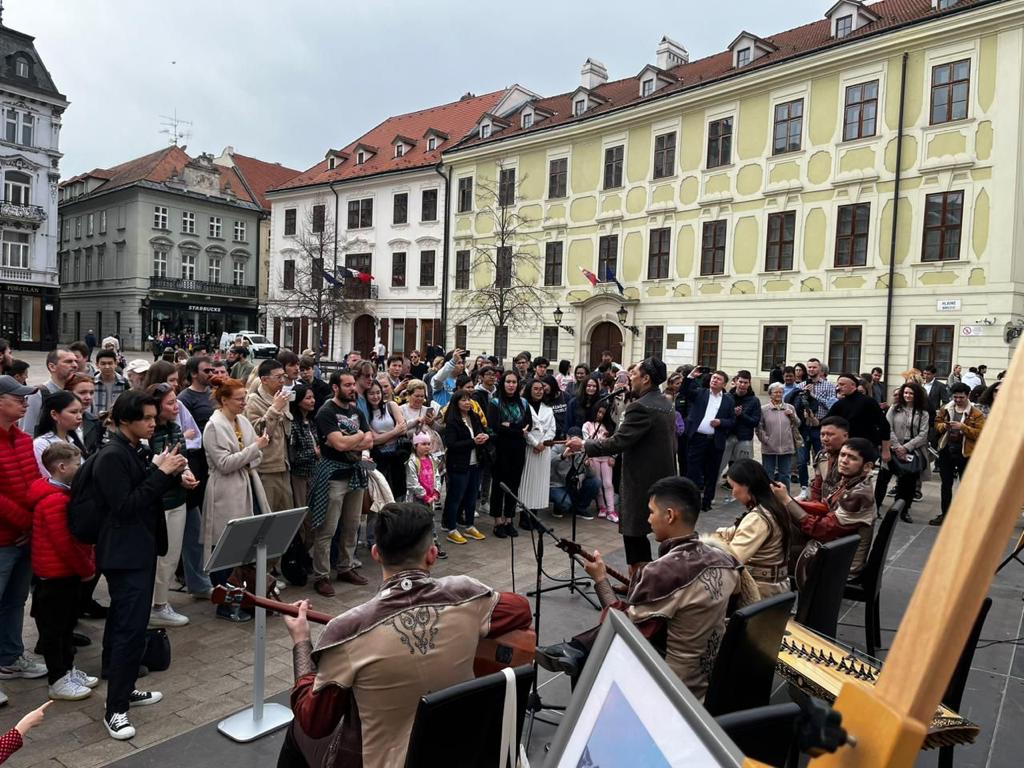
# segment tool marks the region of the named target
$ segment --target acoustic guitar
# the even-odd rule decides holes
[[[512,631],[493,638],[480,638],[474,659],[474,675],[479,678],[507,667],[515,667],[533,663],[536,649],[536,632],[532,629]],[[216,586],[211,596],[211,602],[216,605],[233,604],[247,610],[257,607],[296,618],[299,612],[294,605],[260,597],[242,588]],[[333,619],[333,615],[307,609],[306,616],[310,622],[326,625]]]
[[[582,557],[589,562],[594,562],[595,558],[593,554],[584,549],[580,543],[562,537],[556,545],[572,557],[578,556]],[[628,587],[630,583],[630,579],[605,563],[606,573]]]

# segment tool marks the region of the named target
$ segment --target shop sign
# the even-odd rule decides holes
[[[42,295],[43,291],[43,287],[28,285],[8,284],[3,287],[3,292],[9,294]]]
[[[936,301],[936,310],[939,312],[952,312],[961,310],[961,299],[940,299]]]
[[[215,306],[193,305],[187,305],[187,311],[204,312],[219,312],[224,309],[221,307]]]

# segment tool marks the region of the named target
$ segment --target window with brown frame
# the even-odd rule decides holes
[[[547,243],[545,247],[544,286],[558,286],[562,284],[563,264],[563,243],[560,241]]]
[[[559,328],[556,326],[544,326],[542,332],[542,356],[552,361],[556,361],[558,357]]]
[[[837,325],[830,328],[829,337],[828,363],[830,371],[834,374],[845,372],[858,373],[861,369],[861,351],[862,325]]]
[[[549,177],[548,198],[564,198],[567,194],[567,173],[568,171],[567,158],[558,158],[550,161],[549,166]]]
[[[422,191],[421,198],[421,221],[426,222],[433,222],[438,220],[438,189],[427,189]]]
[[[772,325],[763,327],[762,335],[761,371],[770,371],[781,361],[785,361],[786,357],[788,338],[788,326],[783,326]]]
[[[313,258],[311,261],[310,285],[313,290],[320,290],[323,288],[324,280],[324,262],[323,258]]]
[[[644,359],[652,357],[662,359],[664,351],[664,326],[659,325],[655,326],[645,326]]]
[[[393,196],[393,224],[400,225],[408,223],[408,193],[398,193]]]
[[[648,266],[647,279],[664,279],[669,277],[670,243],[671,228],[666,227],[650,230]]]
[[[795,235],[795,212],[789,211],[769,215],[765,267],[765,271],[783,271],[793,269],[793,259]]]
[[[878,91],[878,80],[846,87],[845,99],[843,141],[875,136],[876,132]]]
[[[725,273],[726,225],[725,219],[703,223],[700,272],[701,276],[710,275],[721,275]]]
[[[970,72],[970,59],[957,61],[932,67],[930,121],[932,125],[964,119],[968,116],[968,108]]]
[[[283,288],[286,290],[293,290],[295,287],[295,260],[290,259],[283,262]]]
[[[944,377],[948,376],[951,370],[953,356],[954,334],[954,325],[918,325],[915,330],[915,343],[913,361],[914,367],[921,371],[928,366],[933,365],[937,368],[937,376]]]
[[[324,232],[326,215],[326,206],[322,204],[317,204],[312,207],[312,215],[311,228],[313,233],[320,234]]]
[[[435,273],[436,251],[432,250],[425,250],[420,252],[420,264],[419,287],[433,287],[435,284]]]
[[[498,205],[502,207],[510,206],[515,204],[516,194],[516,168],[501,169],[499,176]]]
[[[468,344],[467,340],[468,334],[468,329],[466,325],[455,325],[455,347],[459,349],[465,349]]]
[[[496,250],[496,277],[495,282],[497,288],[510,288],[511,284],[513,263],[513,249],[509,246],[499,246]]]
[[[392,255],[392,278],[391,283],[392,287],[406,287],[406,252],[394,252]]]
[[[707,167],[711,168],[731,164],[731,150],[733,126],[733,117],[728,117],[709,122],[708,130]]]
[[[368,228],[373,226],[373,198],[366,198],[359,200],[352,200],[348,202],[348,229]]]
[[[471,211],[473,206],[473,177],[461,177],[458,182],[458,212],[461,213]]]
[[[773,154],[778,154],[800,150],[801,146],[803,107],[803,99],[798,99],[792,101],[776,105],[774,113]]]
[[[676,132],[669,132],[655,137],[655,143],[653,176],[655,179],[670,176],[674,174],[676,139]]]
[[[601,236],[599,240],[598,267],[598,273],[597,277],[599,281],[606,281],[613,277],[617,277],[617,265],[618,235]]]
[[[867,262],[867,254],[870,223],[870,203],[861,203],[839,207],[837,224],[834,263],[835,267],[842,267],[865,266]]]
[[[955,191],[928,195],[926,199],[922,257],[922,262],[950,261],[959,259],[963,209],[963,191]]]
[[[297,223],[297,212],[295,208],[286,209],[284,213],[284,236],[294,236],[296,233]]]
[[[470,256],[471,252],[468,250],[458,250],[455,254],[455,289],[458,290],[468,289],[470,282]]]
[[[842,38],[848,36],[853,30],[853,15],[845,15],[836,19],[836,38]]]
[[[623,159],[624,150],[623,145],[605,148],[604,165],[604,179],[603,188],[607,190],[617,188],[622,186]]]
[[[500,359],[508,357],[508,326],[496,326],[494,329],[494,355]]]
[[[719,328],[716,326],[698,326],[698,333],[697,358],[697,365],[709,368],[713,370],[718,368],[719,342]]]

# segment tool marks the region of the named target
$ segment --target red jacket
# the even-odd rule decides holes
[[[89,578],[95,573],[94,547],[80,543],[72,537],[67,524],[67,510],[70,494],[68,489],[58,486],[45,479],[38,479],[30,488],[29,499],[33,509],[32,546],[32,569],[37,578],[51,579],[72,577]]]
[[[32,524],[32,510],[27,498],[30,485],[41,477],[35,458],[32,439],[15,425],[8,430],[0,429],[0,547],[11,546],[26,538]]]

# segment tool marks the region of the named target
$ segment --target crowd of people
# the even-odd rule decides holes
[[[753,375],[687,365],[670,372],[659,358],[622,366],[607,351],[596,368],[519,353],[511,362],[462,352],[379,356],[373,362],[354,351],[330,371],[312,355],[283,350],[275,358],[252,361],[245,345],[211,349],[194,339],[191,351],[169,346],[155,359],[125,359],[115,338],[92,339],[48,352],[44,385],[27,386],[27,369],[0,343],[0,679],[48,677],[50,699],[86,699],[102,677],[108,680],[105,725],[115,740],[135,736],[128,708],[158,702],[162,694],[137,688],[147,628],[188,624],[171,602],[174,589],[207,600],[215,585],[253,583],[245,568],[205,574],[203,565],[230,519],[308,506],[301,535],[274,569],[267,593],[311,579],[316,594],[334,597],[336,584],[368,585],[371,577],[358,556],[362,543],[393,577],[406,565],[424,571],[447,551],[490,537],[517,537],[539,515],[614,522],[622,536],[631,582],[624,597],[609,586],[600,552],[588,567],[603,604],[624,609],[642,627],[655,618],[664,656],[697,696],[707,687],[708,660],[731,598],[757,599],[788,590],[792,564],[808,541],[824,542],[853,533],[862,537],[851,573],[855,577],[864,564],[876,518],[889,490],[904,501],[904,521],[934,466],[941,477],[940,510],[930,523],[940,526],[1002,380],[984,384],[984,365],[939,381],[934,367],[905,372],[888,391],[879,368],[870,374],[831,373],[817,358],[772,370],[764,399],[755,392]],[[91,642],[74,628],[80,616],[106,619],[99,678],[75,667],[75,646]],[[695,524],[724,488],[743,510],[734,523],[699,539]],[[583,636],[539,655],[550,668],[575,673],[585,659],[589,641]],[[22,638],[25,606],[30,592],[43,664],[27,657]],[[715,569],[717,589],[699,593],[680,589],[705,569]],[[215,607],[217,618],[239,624],[253,617],[235,604]],[[309,669],[296,658],[299,707],[307,707]],[[451,600],[493,594],[469,582],[452,587]],[[513,600],[502,625],[522,624],[524,608]],[[109,608],[93,597],[100,574],[106,579]],[[298,645],[309,640],[300,620],[288,621]],[[486,617],[511,597],[484,601]],[[653,532],[660,548],[654,559],[648,535]],[[287,745],[301,751],[301,735]]]

